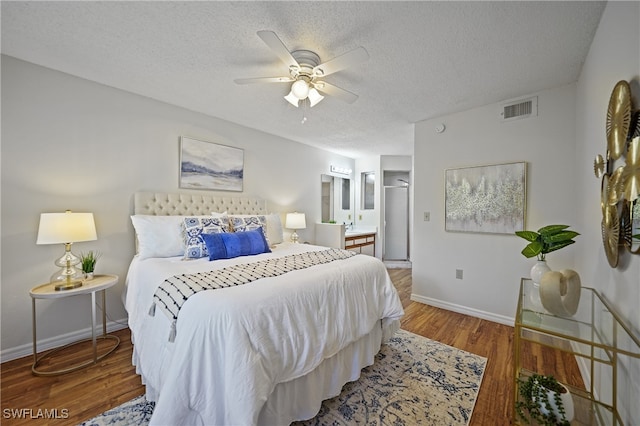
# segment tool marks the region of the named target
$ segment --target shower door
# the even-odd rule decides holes
[[[384,245],[384,260],[408,260],[409,256],[409,196],[408,187],[405,186],[401,187],[385,187],[384,198],[385,214],[384,218],[385,222]]]

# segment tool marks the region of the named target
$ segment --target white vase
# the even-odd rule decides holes
[[[574,414],[574,408],[572,396],[567,387],[560,383],[565,392],[560,394],[560,398],[565,412],[564,416],[567,421],[573,420]],[[555,401],[555,391],[547,390],[547,396],[551,410],[554,414],[556,418],[561,420],[562,418],[559,411]],[[540,406],[540,410],[543,414],[548,415],[549,411],[541,402]]]
[[[542,277],[545,273],[551,271],[545,260],[538,260],[532,267],[530,272],[530,276],[535,285],[539,285]]]

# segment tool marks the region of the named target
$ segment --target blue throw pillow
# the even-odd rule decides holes
[[[253,255],[271,252],[271,251],[261,228],[249,231],[229,233],[201,234],[206,245],[210,260],[235,258],[240,256]]]

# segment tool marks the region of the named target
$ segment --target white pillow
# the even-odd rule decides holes
[[[223,218],[227,216],[228,216],[228,212],[226,211],[222,212],[211,212],[211,216],[215,218]]]
[[[183,216],[132,215],[131,218],[137,236],[138,252],[141,259],[156,257],[169,257],[180,256],[184,254],[184,245],[182,235],[182,226]]]
[[[268,242],[272,246],[276,244],[282,243],[284,239],[283,234],[283,228],[281,220],[280,214],[276,213],[266,215],[267,237]]]

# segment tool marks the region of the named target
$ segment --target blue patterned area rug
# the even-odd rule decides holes
[[[340,395],[323,403],[320,411],[316,417],[304,422],[295,422],[295,426],[328,425],[348,425],[357,424],[375,426],[388,424],[401,425],[468,425],[476,400],[487,362],[486,358],[445,345],[400,329],[377,355],[374,365],[364,368],[359,379],[344,386]],[[118,426],[147,425],[153,411],[154,404],[147,401],[141,396],[82,424],[86,426],[114,425]]]

